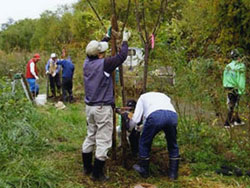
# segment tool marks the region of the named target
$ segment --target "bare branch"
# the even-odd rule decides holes
[[[149,39],[148,38],[148,34],[146,26],[145,13],[145,11],[144,0],[143,0],[142,4],[143,8],[142,12],[143,26],[146,40],[148,41]]]
[[[141,19],[140,21],[140,17],[138,7],[137,0],[135,0],[135,7],[136,17],[137,25],[140,37],[144,45],[146,42],[143,35],[142,29],[140,23]]]
[[[128,0],[128,4],[127,7],[125,20],[124,20],[121,32],[123,32],[126,25],[128,19],[129,13],[131,2],[131,0]]]
[[[156,35],[156,32],[160,26],[160,20],[162,16],[162,15],[164,12],[167,6],[167,0],[162,0],[161,2],[160,9],[157,20],[155,23],[155,24],[152,34]]]
[[[96,15],[99,21],[103,27],[103,28],[105,31],[106,33],[107,30],[105,26],[97,12],[89,0],[87,0],[88,3],[91,8]]]

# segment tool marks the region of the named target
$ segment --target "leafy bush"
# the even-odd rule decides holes
[[[0,187],[55,187],[58,178],[52,164],[42,159],[43,154],[48,148],[52,148],[48,138],[43,135],[41,129],[45,122],[44,117],[38,115],[39,114],[32,104],[26,99],[21,87],[16,87],[16,93],[11,93],[11,85],[10,80],[0,79],[0,121],[1,123],[0,130]]]

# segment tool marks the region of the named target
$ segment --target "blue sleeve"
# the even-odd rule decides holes
[[[111,73],[126,60],[128,52],[128,43],[124,41],[122,44],[122,46],[121,50],[117,55],[110,57],[108,57],[104,59],[104,71],[108,73]]]
[[[50,65],[49,61],[48,61],[45,67],[45,70],[48,71],[49,71],[49,65]]]
[[[57,60],[57,65],[61,65],[63,68],[65,61],[66,60]]]
[[[60,72],[61,65],[58,65],[57,63],[56,74]]]

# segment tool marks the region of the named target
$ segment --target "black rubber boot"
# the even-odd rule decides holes
[[[169,160],[169,164],[168,177],[172,180],[176,180],[178,177],[179,159],[179,157],[177,158],[170,158]]]
[[[139,173],[143,178],[145,178],[149,177],[149,159],[143,159],[141,158],[139,162],[138,163],[138,164],[133,165],[133,169]]]
[[[88,153],[82,153],[82,157],[83,163],[84,174],[89,175],[92,173],[92,152]]]
[[[106,176],[105,177],[103,170],[105,163],[105,161],[101,161],[101,160],[95,158],[93,170],[92,177],[94,181],[106,181],[110,178]]]

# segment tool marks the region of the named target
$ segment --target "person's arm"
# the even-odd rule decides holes
[[[140,124],[142,120],[143,116],[143,104],[142,97],[140,97],[137,102],[136,106],[132,119],[130,121],[130,127],[131,129],[135,127],[135,126]]]
[[[50,61],[48,61],[45,67],[46,72],[49,71]]]
[[[57,75],[60,71],[61,65],[58,65],[57,63],[56,73]]]
[[[117,55],[110,57],[105,58],[104,61],[104,71],[110,74],[119,66],[126,60],[128,52],[128,45],[127,41],[125,41],[122,43],[122,47],[121,50]]]
[[[32,62],[30,64],[30,70],[31,74],[36,78],[34,79],[38,79],[38,77],[35,72],[35,64],[36,63]]]
[[[65,62],[65,60],[61,59],[62,60],[58,60],[56,61],[57,65],[59,65],[63,67]]]

